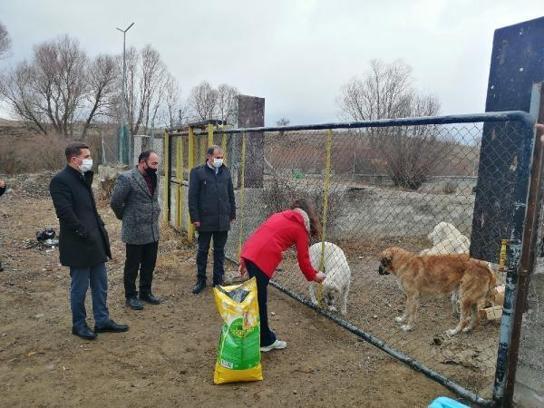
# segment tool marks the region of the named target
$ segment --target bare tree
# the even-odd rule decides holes
[[[170,74],[168,74],[165,84],[164,110],[162,123],[171,128],[178,126],[180,126],[188,121],[189,115],[189,107],[187,103],[181,100],[181,91],[178,81]]]
[[[433,125],[424,125],[420,126],[396,127],[381,129],[369,134],[370,145],[377,150],[386,163],[386,169],[395,185],[412,189],[418,189],[448,156],[452,149],[453,141],[446,133],[442,134],[440,127]],[[415,96],[410,101],[408,115],[414,117],[435,115],[438,111],[439,105],[436,99],[430,96]]]
[[[116,86],[120,73],[114,57],[107,55],[99,55],[93,61],[88,69],[87,75],[88,87],[89,87],[86,99],[89,105],[89,111],[82,132],[82,138],[85,138],[87,132],[93,121],[98,117],[102,115],[107,115],[111,111],[111,107],[115,100]]]
[[[160,108],[165,96],[168,73],[166,67],[162,61],[159,52],[149,45],[148,45],[139,52],[135,48],[128,49],[126,58],[127,70],[127,91],[128,121],[131,133],[135,134],[139,133],[141,126],[147,130],[157,117]]]
[[[289,125],[290,121],[290,120],[285,117],[281,117],[276,123],[277,126],[285,126]],[[284,131],[280,131],[279,134],[280,136],[284,136],[285,132]]]
[[[413,91],[411,83],[411,67],[400,61],[396,61],[390,64],[386,64],[378,60],[372,60],[368,71],[363,78],[354,78],[342,87],[339,103],[342,113],[350,119],[360,121],[402,117],[407,115],[407,101],[412,97]]]
[[[189,122],[190,118],[190,113],[191,111],[189,106],[187,102],[185,100],[185,102],[181,104],[178,110],[178,115],[177,122],[178,126],[180,126]]]
[[[237,96],[239,95],[239,91],[234,87],[230,86],[226,84],[220,84],[217,89],[217,99],[216,118],[230,124],[237,124],[238,112]]]
[[[286,126],[290,124],[290,120],[285,117],[281,117],[276,123],[277,126]]]
[[[24,61],[19,64],[12,73],[8,74],[2,89],[5,97],[17,115],[26,120],[41,132],[46,133],[51,126],[57,133],[65,135],[73,135],[76,111],[81,104],[86,91],[85,72],[86,56],[77,42],[66,35],[56,40],[43,43],[35,47],[32,63],[28,63]]]
[[[436,115],[440,108],[439,102],[434,96],[421,95],[412,87],[411,67],[400,61],[388,64],[375,60],[370,63],[370,70],[361,78],[354,78],[342,87],[338,101],[343,117],[351,120],[364,121],[391,118],[427,116]],[[451,141],[440,134],[438,127],[426,126],[413,126],[411,127],[369,128],[362,133],[372,150],[379,153],[383,160],[384,167],[396,185],[416,190],[427,178],[448,153]]]
[[[165,92],[166,118],[166,122],[169,128],[173,128],[176,126],[178,115],[178,111],[180,108],[180,97],[181,91],[178,83],[176,79],[170,74],[168,74],[165,84]]]
[[[159,109],[165,96],[165,92],[166,82],[168,78],[168,72],[165,65],[161,60],[159,52],[148,45],[142,51],[142,72],[141,85],[142,95],[147,95],[146,105],[145,107],[146,111],[144,126],[148,130],[150,123],[154,123]],[[148,92],[144,92],[147,87]]]
[[[61,135],[73,137],[77,129],[79,137],[85,137],[89,128],[98,116],[106,113],[114,95],[114,86],[118,73],[113,57],[103,55],[95,58],[91,63],[77,41],[66,35],[55,40],[36,45],[31,62],[24,61],[20,63],[3,78],[0,91],[16,115],[43,134],[47,134],[52,131]]]
[[[73,136],[75,114],[77,109],[81,106],[86,90],[85,66],[88,60],[84,52],[80,47],[78,41],[66,35],[57,40],[41,44],[35,48],[35,57],[34,67],[37,78],[36,85],[40,96],[39,109],[45,113],[56,132],[60,134]]]
[[[3,78],[0,88],[2,95],[6,100],[12,109],[16,116],[23,120],[33,128],[44,134],[47,134],[47,119],[43,113],[36,108],[35,103],[38,97],[37,92],[31,85],[34,78],[34,72],[32,68],[28,63],[23,61],[14,70],[10,72]]]
[[[189,99],[189,106],[197,118],[201,120],[213,119],[218,102],[218,91],[211,86],[207,81],[203,81],[192,89]]]
[[[11,40],[8,33],[6,26],[1,22],[0,23],[0,60],[6,57],[7,54],[11,46]]]
[[[194,117],[200,120],[218,119],[230,124],[237,124],[238,110],[237,98],[240,92],[236,88],[226,84],[222,84],[215,88],[210,85],[206,80],[192,88],[188,101],[188,105]]]

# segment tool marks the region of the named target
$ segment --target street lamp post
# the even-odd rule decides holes
[[[118,154],[120,163],[129,164],[131,153],[131,144],[128,128],[128,104],[126,92],[126,34],[135,23],[133,22],[125,29],[115,28],[119,31],[123,33],[123,68],[122,91],[122,126],[119,137],[119,150]]]

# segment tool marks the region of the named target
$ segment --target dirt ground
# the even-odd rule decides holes
[[[67,269],[58,265],[58,251],[47,251],[34,246],[35,232],[43,227],[57,225],[52,204],[46,192],[49,175],[19,177],[8,181],[14,189],[0,199],[0,251],[5,269],[0,275],[0,405],[12,407],[117,406],[146,407],[152,406],[193,407],[289,406],[308,407],[426,407],[434,397],[451,394],[441,386],[401,364],[302,305],[272,288],[269,301],[273,328],[289,345],[286,350],[263,354],[264,382],[215,386],[212,382],[216,348],[221,323],[209,289],[199,296],[192,295],[190,290],[194,280],[194,250],[178,240],[175,233],[164,230],[154,284],[154,292],[165,300],[160,306],[148,306],[139,313],[124,307],[122,278],[123,246],[119,239],[120,225],[103,202],[99,210],[106,222],[112,241],[114,260],[109,263],[109,305],[112,319],[130,325],[130,332],[122,334],[100,334],[95,342],[84,341],[70,334],[71,322],[68,299],[69,277]],[[89,322],[92,326],[91,307],[88,303]]]

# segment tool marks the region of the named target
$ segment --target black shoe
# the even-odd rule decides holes
[[[150,304],[157,305],[161,303],[161,300],[157,297],[156,297],[152,294],[151,293],[143,295],[141,293],[139,299]]]
[[[222,279],[218,280],[214,280],[213,282],[213,285],[214,287],[220,285],[218,286],[223,286],[224,284],[224,280]]]
[[[198,294],[203,291],[206,286],[206,281],[202,280],[198,280],[192,291],[193,294]]]
[[[89,340],[93,340],[97,337],[95,333],[85,324],[84,326],[78,328],[73,326],[72,330],[72,334],[77,336],[83,339]]]
[[[94,329],[96,333],[111,332],[117,333],[122,332],[127,332],[129,328],[128,325],[120,324],[118,324],[111,319],[101,326],[97,326],[96,324]]]
[[[0,272],[4,271],[4,267],[3,269],[2,265],[0,261]]]
[[[126,300],[126,305],[132,309],[135,310],[142,310],[144,307],[143,303],[135,297],[131,297]]]

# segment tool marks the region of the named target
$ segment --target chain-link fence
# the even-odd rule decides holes
[[[485,405],[502,398],[508,330],[521,248],[522,219],[519,208],[526,204],[533,133],[527,116],[519,113],[407,119],[371,122],[244,130],[194,130],[172,133],[165,139],[170,183],[165,183],[164,193],[170,205],[165,214],[174,226],[193,235],[187,212],[187,179],[191,167],[204,162],[206,147],[212,144],[222,145],[234,180],[238,215],[227,242],[227,255],[237,261],[240,247],[253,230],[271,214],[286,209],[294,199],[304,198],[312,203],[322,224],[321,237],[311,243],[310,254],[314,266],[328,274],[325,284],[312,289],[298,269],[296,251],[288,250],[272,283],[306,304],[314,306],[343,326],[470,400]],[[468,306],[467,326],[474,311],[481,321],[473,330],[453,335],[447,334],[458,322]],[[398,318],[405,313],[407,296],[419,306],[414,322]],[[421,255],[460,254],[426,263],[416,256]],[[382,252],[391,246],[407,250],[394,259]],[[469,253],[486,262],[466,265]],[[383,274],[385,263],[390,262],[389,274]],[[504,319],[500,320],[505,296]]]

